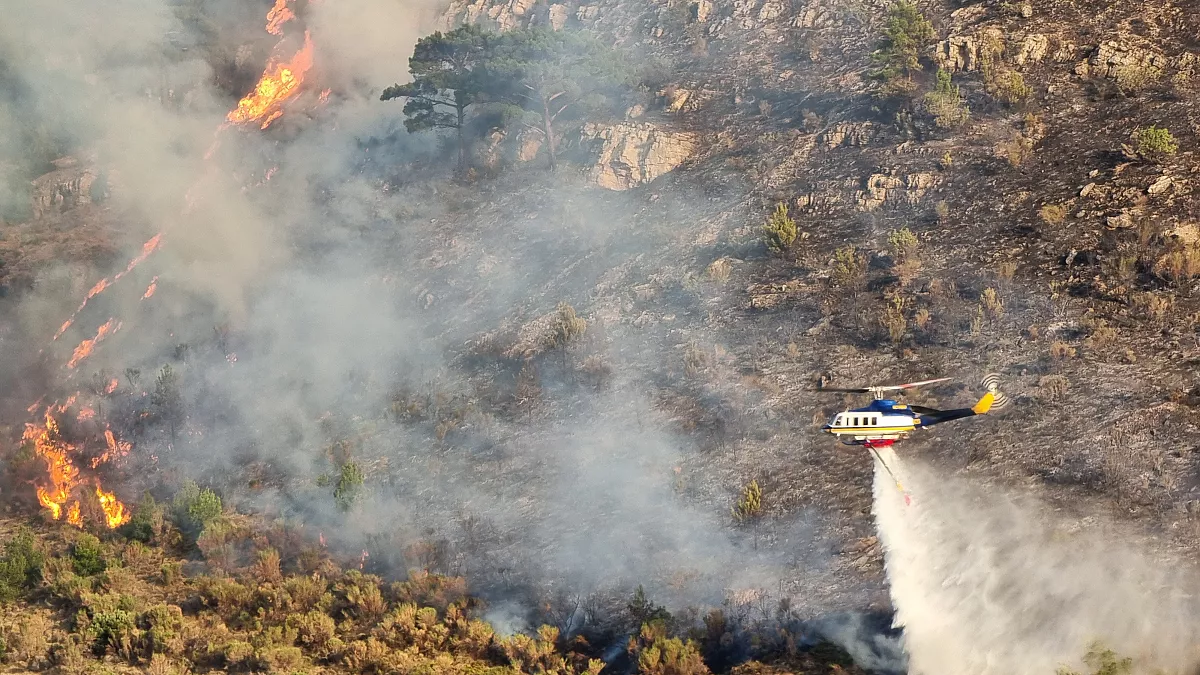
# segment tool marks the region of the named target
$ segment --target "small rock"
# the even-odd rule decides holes
[[[1088,184],[1081,190],[1080,195],[1082,197],[1086,197],[1090,195],[1094,190],[1097,185],[1093,182]]]
[[[1129,213],[1124,211],[1114,216],[1108,216],[1106,219],[1106,225],[1109,229],[1128,228],[1133,226],[1133,222]]]
[[[1157,195],[1167,191],[1173,184],[1172,179],[1168,176],[1163,176],[1150,185],[1147,191],[1150,195]]]

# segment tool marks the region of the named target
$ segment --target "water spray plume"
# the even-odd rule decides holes
[[[1091,643],[1098,640],[1121,655],[1133,657],[1137,669],[1192,672],[1199,662],[1191,647],[1200,639],[1200,600],[1196,572],[1180,560],[1156,559],[1136,549],[1131,536],[1093,516],[1081,522],[1067,520],[1055,510],[1029,497],[1018,497],[943,474],[922,463],[901,459],[889,448],[880,450],[882,458],[917,497],[915,505],[907,507],[891,476],[876,462],[873,511],[882,544],[896,624],[903,628],[911,675],[1046,675],[1064,664],[1076,668]]]

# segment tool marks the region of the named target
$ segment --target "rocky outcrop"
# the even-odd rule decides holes
[[[75,158],[63,158],[55,162],[57,169],[35,179],[32,184],[33,216],[38,218],[55,211],[64,211],[83,204],[92,203],[94,188],[103,186],[96,185],[98,174],[93,168],[80,165]]]
[[[555,30],[562,30],[565,26],[569,15],[567,6],[560,4],[554,4],[549,7],[549,20],[551,27]]]
[[[869,122],[856,123],[844,122],[835,124],[818,135],[818,143],[828,149],[833,149],[841,147],[854,147],[867,145],[877,132],[875,125]]]
[[[1044,34],[1032,34],[1024,37],[1017,44],[1011,60],[1017,66],[1041,62],[1049,55],[1050,45],[1050,37]]]
[[[952,72],[980,70],[983,62],[988,56],[1000,53],[1003,49],[1003,34],[997,29],[991,28],[983,31],[976,35],[961,35],[953,36],[936,44],[933,57],[940,67]]]
[[[500,2],[493,0],[452,0],[442,18],[443,27],[448,29],[461,24],[489,24],[502,32],[527,25],[537,0],[504,0]]]
[[[885,204],[914,204],[920,201],[931,188],[935,187],[938,181],[937,177],[931,173],[914,173],[906,176],[883,174],[873,174],[865,181],[865,189],[856,192],[855,200],[863,210],[873,210]]]
[[[1168,58],[1155,50],[1135,45],[1125,40],[1109,40],[1100,44],[1089,58],[1077,66],[1076,73],[1082,76],[1101,77],[1113,79],[1121,79],[1135,76],[1140,71],[1149,72],[1153,71],[1162,72],[1168,65]]]
[[[698,139],[692,134],[666,131],[646,123],[623,123],[614,125],[586,124],[581,132],[584,142],[599,146],[597,160],[591,171],[592,178],[599,186],[613,190],[625,190],[648,183],[678,167],[694,153]]]

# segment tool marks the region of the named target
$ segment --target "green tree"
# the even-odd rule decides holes
[[[176,440],[177,425],[183,414],[183,405],[178,376],[168,363],[160,370],[155,383],[155,389],[151,397],[151,403],[155,408],[160,419],[166,420],[170,426],[172,441]]]
[[[355,462],[347,462],[341,466],[339,477],[334,490],[334,498],[339,508],[344,511],[350,510],[360,497],[365,478],[361,468]]]
[[[921,70],[919,59],[921,50],[932,42],[936,36],[933,27],[913,2],[902,0],[890,9],[879,49],[874,53],[873,58],[879,65],[876,76],[886,81],[892,81],[902,76],[909,82],[913,71]]]
[[[3,554],[0,558],[0,603],[13,600],[24,590],[40,580],[45,556],[32,532],[23,527],[5,544]]]
[[[789,215],[787,203],[780,202],[763,227],[769,248],[778,252],[783,252],[796,240],[798,233],[796,223]]]
[[[925,96],[926,108],[933,117],[936,125],[941,128],[953,128],[963,124],[969,120],[969,111],[962,97],[958,86],[953,84],[950,73],[940,68],[937,73],[935,89]]]
[[[555,124],[564,113],[604,107],[608,99],[605,93],[631,81],[633,71],[614,50],[603,45],[596,37],[582,33],[545,27],[535,27],[508,32],[500,39],[490,66],[497,76],[493,84],[496,98],[510,102],[526,113],[522,120],[527,127],[539,129],[545,137],[550,170],[555,169],[557,162]]]
[[[496,38],[495,34],[473,25],[465,25],[448,33],[437,32],[419,40],[409,61],[409,71],[413,79],[409,84],[388,86],[382,93],[380,100],[385,101],[398,98],[407,98],[403,111],[406,117],[405,126],[409,133],[434,129],[454,129],[457,135],[458,149],[458,168],[460,172],[466,168],[466,149],[465,130],[468,108],[482,100],[488,80],[486,63]]]

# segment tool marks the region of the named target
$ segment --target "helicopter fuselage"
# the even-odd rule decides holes
[[[917,429],[948,421],[986,413],[992,406],[996,395],[989,391],[973,408],[941,410],[919,406],[912,406],[888,399],[875,399],[867,406],[837,413],[822,427],[823,431],[835,435],[845,444],[872,447],[887,446],[905,437]]]
[[[836,413],[823,428],[824,431],[835,435],[845,444],[886,446],[906,436],[920,426],[921,422],[920,416],[905,404],[900,404],[893,400],[880,399],[874,401],[868,406]]]

